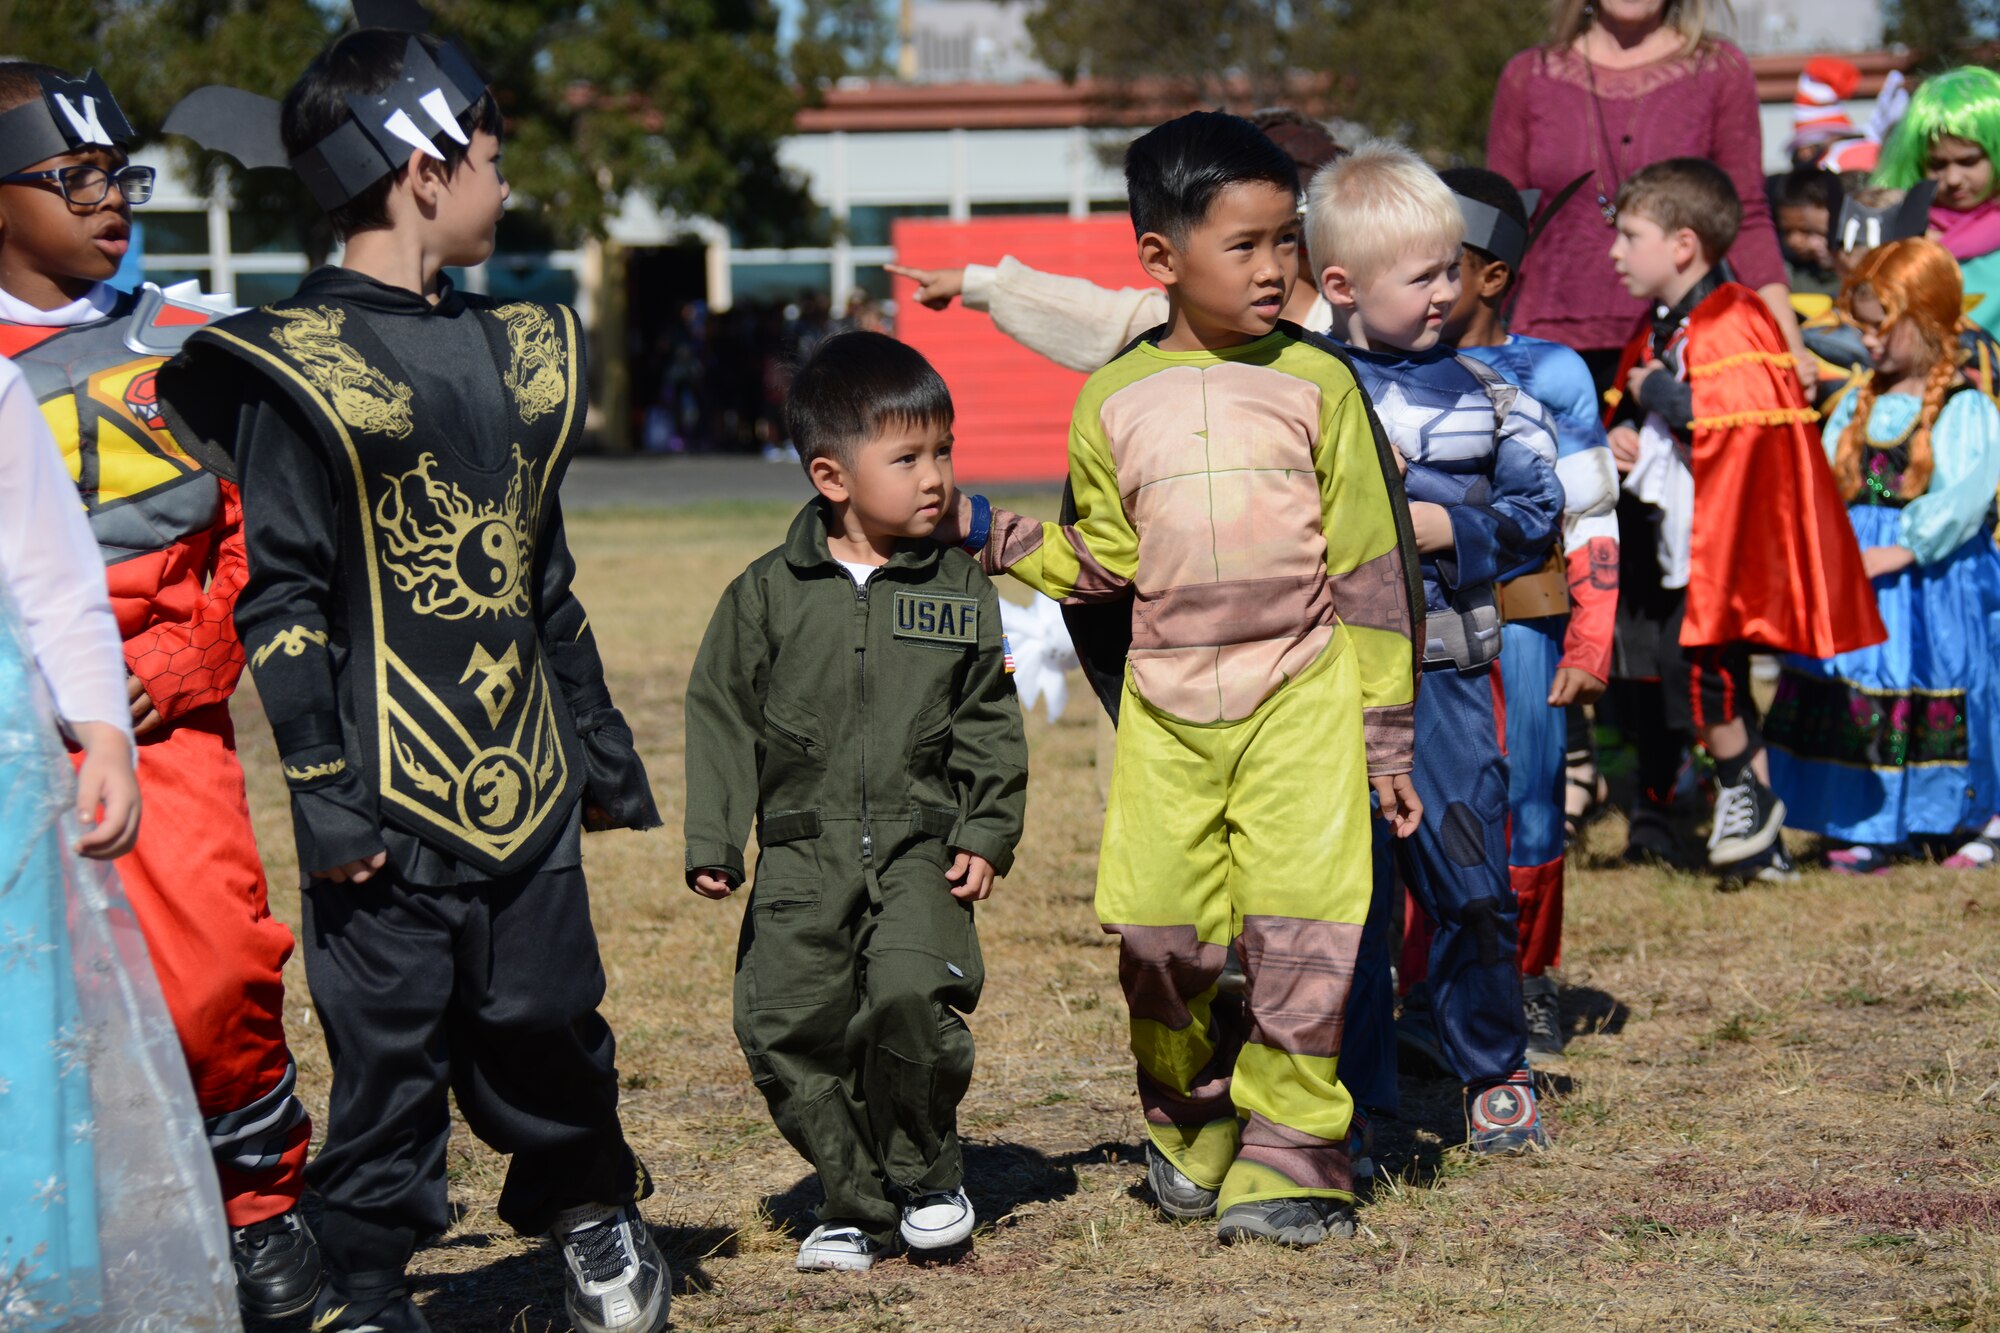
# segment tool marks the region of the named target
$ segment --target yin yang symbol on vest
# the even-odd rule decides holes
[[[409,473],[383,476],[385,484],[372,509],[382,540],[382,562],[414,612],[456,621],[471,616],[505,618],[526,616],[531,606],[526,574],[532,565],[533,534],[538,523],[540,486],[534,470],[515,445],[512,455],[513,471],[503,496],[475,503],[459,485],[436,476],[437,458],[424,452]]]

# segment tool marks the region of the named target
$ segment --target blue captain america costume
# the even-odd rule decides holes
[[[1452,1070],[1467,1087],[1491,1086],[1519,1069],[1524,1049],[1516,932],[1517,904],[1506,872],[1507,760],[1500,746],[1492,683],[1501,640],[1493,584],[1506,574],[1538,563],[1555,537],[1564,495],[1555,468],[1558,441],[1543,407],[1487,366],[1447,348],[1412,354],[1344,348],[1388,438],[1408,464],[1404,483],[1413,502],[1442,503],[1449,512],[1454,548],[1425,555],[1421,563],[1427,614],[1424,678],[1417,699],[1417,787],[1426,809],[1417,835],[1376,858],[1374,900],[1347,1016],[1353,1047],[1341,1074],[1359,1104],[1383,1110],[1396,1105],[1395,1068],[1388,1043],[1368,1039],[1392,1022],[1393,1003],[1383,913],[1395,910],[1394,878],[1398,869],[1433,929],[1429,959],[1438,1032]]]
[[[1564,486],[1564,530],[1571,614],[1509,620],[1502,630],[1501,670],[1510,782],[1510,876],[1521,907],[1521,964],[1524,975],[1537,976],[1559,963],[1563,901],[1565,717],[1545,704],[1561,667],[1570,666],[1607,681],[1617,594],[1617,479],[1588,367],[1572,349],[1545,340],[1513,336],[1497,345],[1461,348],[1462,353],[1488,365],[1543,404],[1556,431],[1558,476]]]

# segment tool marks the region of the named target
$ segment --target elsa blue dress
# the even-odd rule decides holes
[[[1914,837],[1947,835],[1982,822],[2000,802],[1995,740],[2000,727],[2000,552],[1994,544],[1992,511],[2000,475],[2000,409],[1976,390],[1962,389],[1947,398],[1932,431],[1933,472],[1924,495],[1906,501],[1899,495],[1921,400],[1908,394],[1884,394],[1872,405],[1862,466],[1864,489],[1847,510],[1861,548],[1902,545],[1914,553],[1915,564],[1873,582],[1888,641],[1827,660],[1786,657],[1766,728],[1773,787],[1786,803],[1788,825],[1844,842],[1894,848]],[[1826,423],[1824,438],[1830,457],[1854,411],[1850,395]]]
[[[183,1062],[138,930],[109,870],[72,854],[74,772],[60,742],[41,677],[5,588],[0,586],[0,1333],[31,1330],[236,1330],[239,1326],[219,1194]]]

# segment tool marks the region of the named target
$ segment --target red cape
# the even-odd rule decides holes
[[[1686,648],[1740,642],[1821,659],[1880,643],[1887,638],[1849,519],[1824,453],[1815,414],[1794,375],[1795,360],[1761,297],[1740,284],[1725,283],[1696,308],[1688,321],[1685,358],[1693,402],[1692,463],[1695,497],[1686,608],[1679,642]],[[1643,328],[1626,348],[1615,384],[1622,388],[1627,374],[1648,351],[1649,330]]]

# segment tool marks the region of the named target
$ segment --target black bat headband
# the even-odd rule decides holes
[[[78,80],[47,74],[40,77],[41,96],[0,114],[0,174],[14,173],[34,163],[88,148],[127,148],[135,141],[134,131],[99,74],[94,69]]]
[[[362,0],[354,6],[360,25],[410,33],[398,77],[378,93],[348,96],[349,118],[325,138],[294,158],[286,153],[279,131],[279,103],[226,85],[209,85],[188,95],[169,114],[162,128],[211,150],[226,153],[247,168],[283,166],[295,170],[324,210],[340,207],[407,162],[412,150],[443,161],[433,139],[440,133],[462,145],[469,141],[457,117],[486,93],[487,80],[456,41],[447,41],[434,56],[415,34],[428,30],[429,14],[410,0]]]

